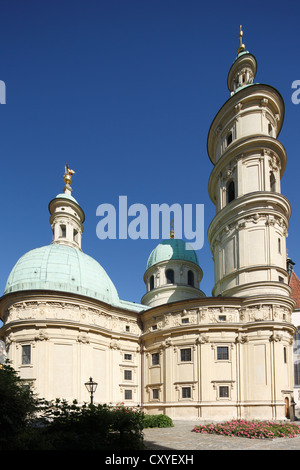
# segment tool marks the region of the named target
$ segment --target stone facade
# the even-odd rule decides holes
[[[32,381],[40,396],[50,399],[58,397],[88,402],[88,396],[84,384],[89,374],[99,384],[95,396],[96,401],[107,403],[117,403],[124,402],[131,405],[140,405],[149,413],[165,413],[174,418],[225,419],[234,417],[283,419],[285,415],[285,399],[291,400],[293,327],[290,323],[290,309],[270,304],[250,305],[245,300],[238,298],[205,298],[178,302],[152,308],[140,314],[114,308],[99,302],[64,294],[32,292],[28,295],[9,296],[1,301],[5,312],[3,332],[9,356],[23,379]],[[30,353],[27,361],[23,350],[29,347]]]

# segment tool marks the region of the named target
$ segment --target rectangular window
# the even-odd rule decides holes
[[[182,349],[180,350],[181,356],[181,362],[187,362],[191,361],[191,349],[189,348],[185,348],[187,349]]]
[[[31,346],[29,345],[26,345],[22,346],[22,365],[31,364]]]
[[[219,321],[226,321],[226,315],[219,315]]]
[[[229,387],[227,386],[220,386],[219,389],[219,397],[222,398],[229,398]]]
[[[155,399],[159,399],[159,389],[153,389],[152,392],[152,398]]]
[[[124,393],[125,400],[132,400],[132,390],[125,390],[125,395]]]
[[[124,359],[127,360],[132,360],[132,354],[129,354],[125,353],[124,355]]]
[[[228,360],[229,358],[229,350],[227,346],[223,346],[221,347],[217,347],[217,360]]]
[[[152,365],[158,365],[159,363],[159,353],[153,353],[152,356]]]
[[[191,398],[191,387],[182,387],[182,398]]]
[[[124,373],[124,380],[132,380],[132,371],[130,370],[125,370]]]
[[[189,323],[189,318],[183,318],[182,320],[182,324],[186,324]]]
[[[127,324],[125,328],[126,332],[130,332],[130,326],[128,325]]]

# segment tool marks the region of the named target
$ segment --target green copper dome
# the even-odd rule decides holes
[[[8,278],[4,293],[5,294],[18,291],[39,289],[59,291],[75,293],[97,299],[110,304],[119,305],[119,297],[116,289],[106,272],[98,262],[78,249],[64,245],[52,244],[47,246],[41,247],[30,251],[20,258],[12,270]]]
[[[170,238],[170,239],[162,241],[151,253],[148,260],[146,269],[148,269],[152,266],[160,262],[170,260],[183,260],[191,262],[199,266],[198,259],[196,253],[192,248],[190,244],[181,239]]]
[[[72,195],[64,193],[61,193],[57,195],[55,199],[60,198],[62,198],[70,200],[74,202],[79,205],[77,201]]]

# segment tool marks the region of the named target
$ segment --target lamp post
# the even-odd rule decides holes
[[[91,405],[93,405],[93,397],[94,393],[96,390],[98,383],[94,382],[91,376],[89,381],[85,383],[85,385],[89,393],[90,393]]]

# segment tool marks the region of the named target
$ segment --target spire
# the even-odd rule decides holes
[[[245,51],[245,46],[242,42],[243,33],[242,29],[242,25],[240,25],[240,31],[239,35],[240,45],[238,49],[237,54],[239,54],[241,52]]]
[[[66,164],[65,167],[65,171],[63,179],[65,183],[65,186],[63,190],[65,194],[70,195],[71,195],[72,190],[71,186],[72,182],[72,175],[75,174],[75,171],[70,169],[68,164]]]
[[[257,63],[255,58],[245,47],[242,41],[243,36],[242,25],[240,25],[240,30],[239,37],[240,43],[239,47],[237,51],[237,55],[230,69],[228,74],[227,81],[228,88],[232,95],[238,90],[248,85],[253,84],[256,73],[257,67]]]

